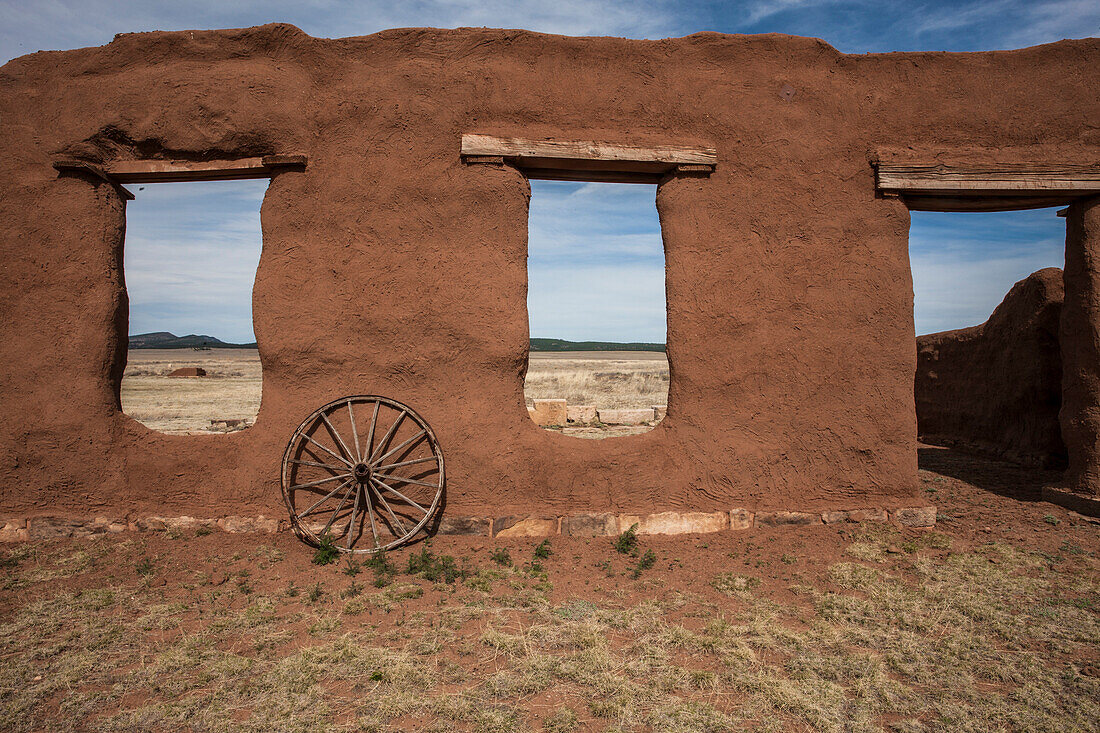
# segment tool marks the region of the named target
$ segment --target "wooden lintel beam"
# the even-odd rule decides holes
[[[880,162],[876,166],[876,185],[880,191],[914,195],[968,196],[972,197],[1051,196],[1076,197],[1100,192],[1100,164],[1008,164],[977,166],[950,166],[939,164],[904,164]]]
[[[890,192],[883,192],[884,197],[900,198],[911,211],[964,212],[989,212],[1023,210],[1053,207],[1065,204],[1074,197],[1062,195],[991,195],[987,196],[957,195],[926,195]]]
[[[656,181],[664,174],[675,171],[711,173],[718,162],[714,148],[670,145],[647,147],[588,141],[535,140],[464,133],[461,140],[460,156],[468,163],[502,160],[513,164],[532,177],[566,180],[604,180],[645,176],[645,182]]]
[[[306,163],[306,155],[270,155],[266,156],[227,160],[199,161],[155,160],[118,161],[108,164],[105,169],[106,174],[119,183],[144,183],[250,179],[267,178],[284,169],[303,167]]]
[[[136,196],[117,181],[113,179],[100,167],[86,161],[64,159],[55,161],[53,165],[54,169],[60,172],[74,173],[75,172],[88,174],[113,186],[124,200],[133,200]]]

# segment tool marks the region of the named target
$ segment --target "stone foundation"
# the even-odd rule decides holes
[[[615,536],[635,525],[639,535],[707,534],[727,530],[739,531],[764,527],[827,525],[850,522],[892,522],[902,526],[918,528],[934,527],[936,520],[936,506],[889,509],[878,508],[803,512],[783,511],[755,513],[740,507],[726,512],[663,512],[645,515],[601,513],[566,516],[441,517],[436,530],[436,534],[496,537],[536,537],[567,536],[582,537]],[[261,516],[255,517],[229,516],[220,518],[170,517],[151,516],[127,520],[98,517],[88,520],[45,516],[26,518],[12,518],[0,521],[0,543],[67,537],[85,538],[131,531],[161,531],[172,532],[195,531],[203,528],[231,533],[273,533],[289,530],[289,522]]]

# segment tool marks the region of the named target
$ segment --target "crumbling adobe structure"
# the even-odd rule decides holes
[[[913,506],[917,499],[913,302],[907,243],[910,207],[934,205],[883,184],[883,161],[969,167],[1092,164],[1100,152],[1100,40],[1069,41],[1011,52],[846,55],[809,37],[700,35],[655,41],[562,37],[502,29],[392,30],[361,38],[316,39],[284,24],[240,30],[125,34],[104,47],[28,55],[0,68],[0,217],[0,312],[0,507],[6,515],[278,516],[280,452],[299,421],[328,400],[347,394],[378,393],[408,403],[430,422],[447,456],[447,515],[754,510],[817,512],[844,508]],[[543,141],[595,141],[654,150],[671,145],[713,150],[715,166],[672,166],[659,178],[657,200],[667,262],[667,337],[671,376],[667,418],[647,434],[601,442],[576,440],[542,430],[527,416],[522,389],[528,350],[526,250],[529,185],[519,158],[460,155],[463,134]],[[253,292],[254,326],[264,373],[262,405],[253,428],[224,436],[172,436],[155,433],[121,413],[118,392],[125,362],[128,306],[122,267],[126,194],[117,184],[166,162],[217,171],[249,166],[272,178],[261,209],[263,247]],[[1100,315],[1097,311],[1100,198],[1079,187],[1047,194],[1071,205],[1065,320],[1075,335],[1063,342],[1069,480],[1090,492],[1100,486]],[[577,168],[603,155],[602,180],[638,173],[595,146],[579,145]]]
[[[915,384],[915,399],[919,434],[926,442],[954,445],[1028,465],[1065,468],[1066,455],[1059,420],[1062,392],[1062,370],[1059,334],[1064,291],[1062,269],[1046,267],[1015,284],[987,321],[978,326],[920,336],[917,340],[918,357]]]

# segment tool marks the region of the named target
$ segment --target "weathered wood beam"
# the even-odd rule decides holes
[[[281,170],[304,167],[306,163],[306,155],[270,155],[266,156],[227,160],[197,161],[157,160],[117,161],[107,165],[104,172],[117,183],[147,183],[254,179],[270,177]]]
[[[1025,195],[1040,192],[1075,195],[1087,195],[1100,191],[1100,164],[1064,165],[1024,164],[1007,164],[983,166],[948,166],[940,164],[897,164],[881,162],[876,165],[877,186],[880,190],[907,193],[958,192],[973,195],[1009,195],[1018,192]]]
[[[671,145],[646,147],[587,141],[534,140],[473,134],[463,134],[460,155],[466,163],[477,163],[506,161],[515,165],[530,177],[560,180],[647,182],[657,182],[663,174],[683,169],[687,172],[710,173],[717,164],[717,154],[713,148]]]
[[[896,163],[879,161],[876,165],[876,187],[883,196],[900,196],[912,210],[935,211],[994,211],[1027,209],[1063,205],[1079,197],[1100,193],[1100,164],[1048,164],[1032,163],[985,165],[981,166],[930,164]]]

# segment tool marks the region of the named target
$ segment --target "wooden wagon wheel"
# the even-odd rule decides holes
[[[323,406],[306,418],[292,435],[282,461],[281,486],[294,532],[308,543],[318,546],[325,535],[341,552],[371,554],[405,544],[424,528],[437,510],[443,494],[445,479],[443,455],[433,431],[424,419],[411,408],[395,400],[373,395],[346,396]]]

